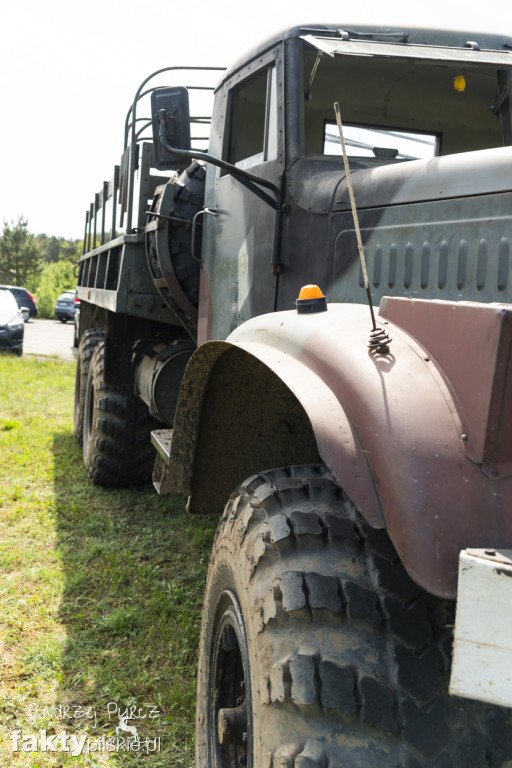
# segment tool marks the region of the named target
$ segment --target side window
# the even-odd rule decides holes
[[[233,89],[230,93],[228,127],[223,155],[228,162],[243,167],[247,167],[277,158],[278,145],[276,83],[276,74],[275,65],[260,72]]]

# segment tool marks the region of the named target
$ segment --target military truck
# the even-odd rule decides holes
[[[90,480],[104,487],[153,481],[158,492],[186,494],[190,513],[220,516],[205,591],[197,690],[197,765],[282,768],[512,766],[512,652],[510,608],[512,564],[512,37],[455,31],[334,26],[296,26],[266,40],[226,70],[164,69],[142,83],[127,114],[122,159],[87,211],[84,252],[79,262],[78,295],[81,301],[75,404],[75,429]],[[201,102],[212,94],[211,120]],[[150,99],[152,108],[141,118],[142,103]]]

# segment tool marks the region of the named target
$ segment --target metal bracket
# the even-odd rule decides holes
[[[191,249],[191,253],[192,257],[196,262],[200,264],[202,263],[201,258],[197,257],[196,254],[195,243],[196,245],[196,230],[198,217],[206,215],[218,216],[217,209],[210,209],[205,207],[194,215],[192,222]]]

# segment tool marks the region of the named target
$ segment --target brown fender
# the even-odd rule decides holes
[[[372,526],[386,527],[409,574],[419,585],[439,596],[455,597],[459,551],[465,547],[512,546],[512,477],[507,475],[511,459],[499,416],[482,426],[483,414],[500,411],[509,364],[510,346],[503,334],[512,310],[494,305],[388,299],[381,304],[382,318],[394,340],[387,355],[370,354],[367,347],[370,325],[368,308],[360,305],[330,305],[327,312],[303,316],[292,311],[257,317],[240,326],[225,342],[206,343],[192,356],[182,387],[175,425],[167,483],[168,490],[191,493],[191,511],[214,511],[238,482],[257,471],[294,463],[324,462]],[[479,400],[469,388],[469,399],[459,392],[468,372],[457,377],[461,358],[458,342],[471,316],[487,349],[486,362],[494,360],[502,375],[501,385],[491,384],[498,378],[491,366],[483,389],[491,402],[471,410],[471,404]],[[473,359],[478,356],[475,339],[467,354]],[[410,328],[421,338],[422,345],[406,330]],[[488,353],[494,339],[494,353]]]

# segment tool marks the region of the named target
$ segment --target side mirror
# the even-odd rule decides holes
[[[151,96],[154,166],[159,170],[178,170],[188,166],[190,159],[179,154],[180,150],[191,151],[189,99],[187,89],[183,87],[174,87],[172,88],[160,88],[153,91]],[[178,150],[177,154],[172,152],[172,148]]]

